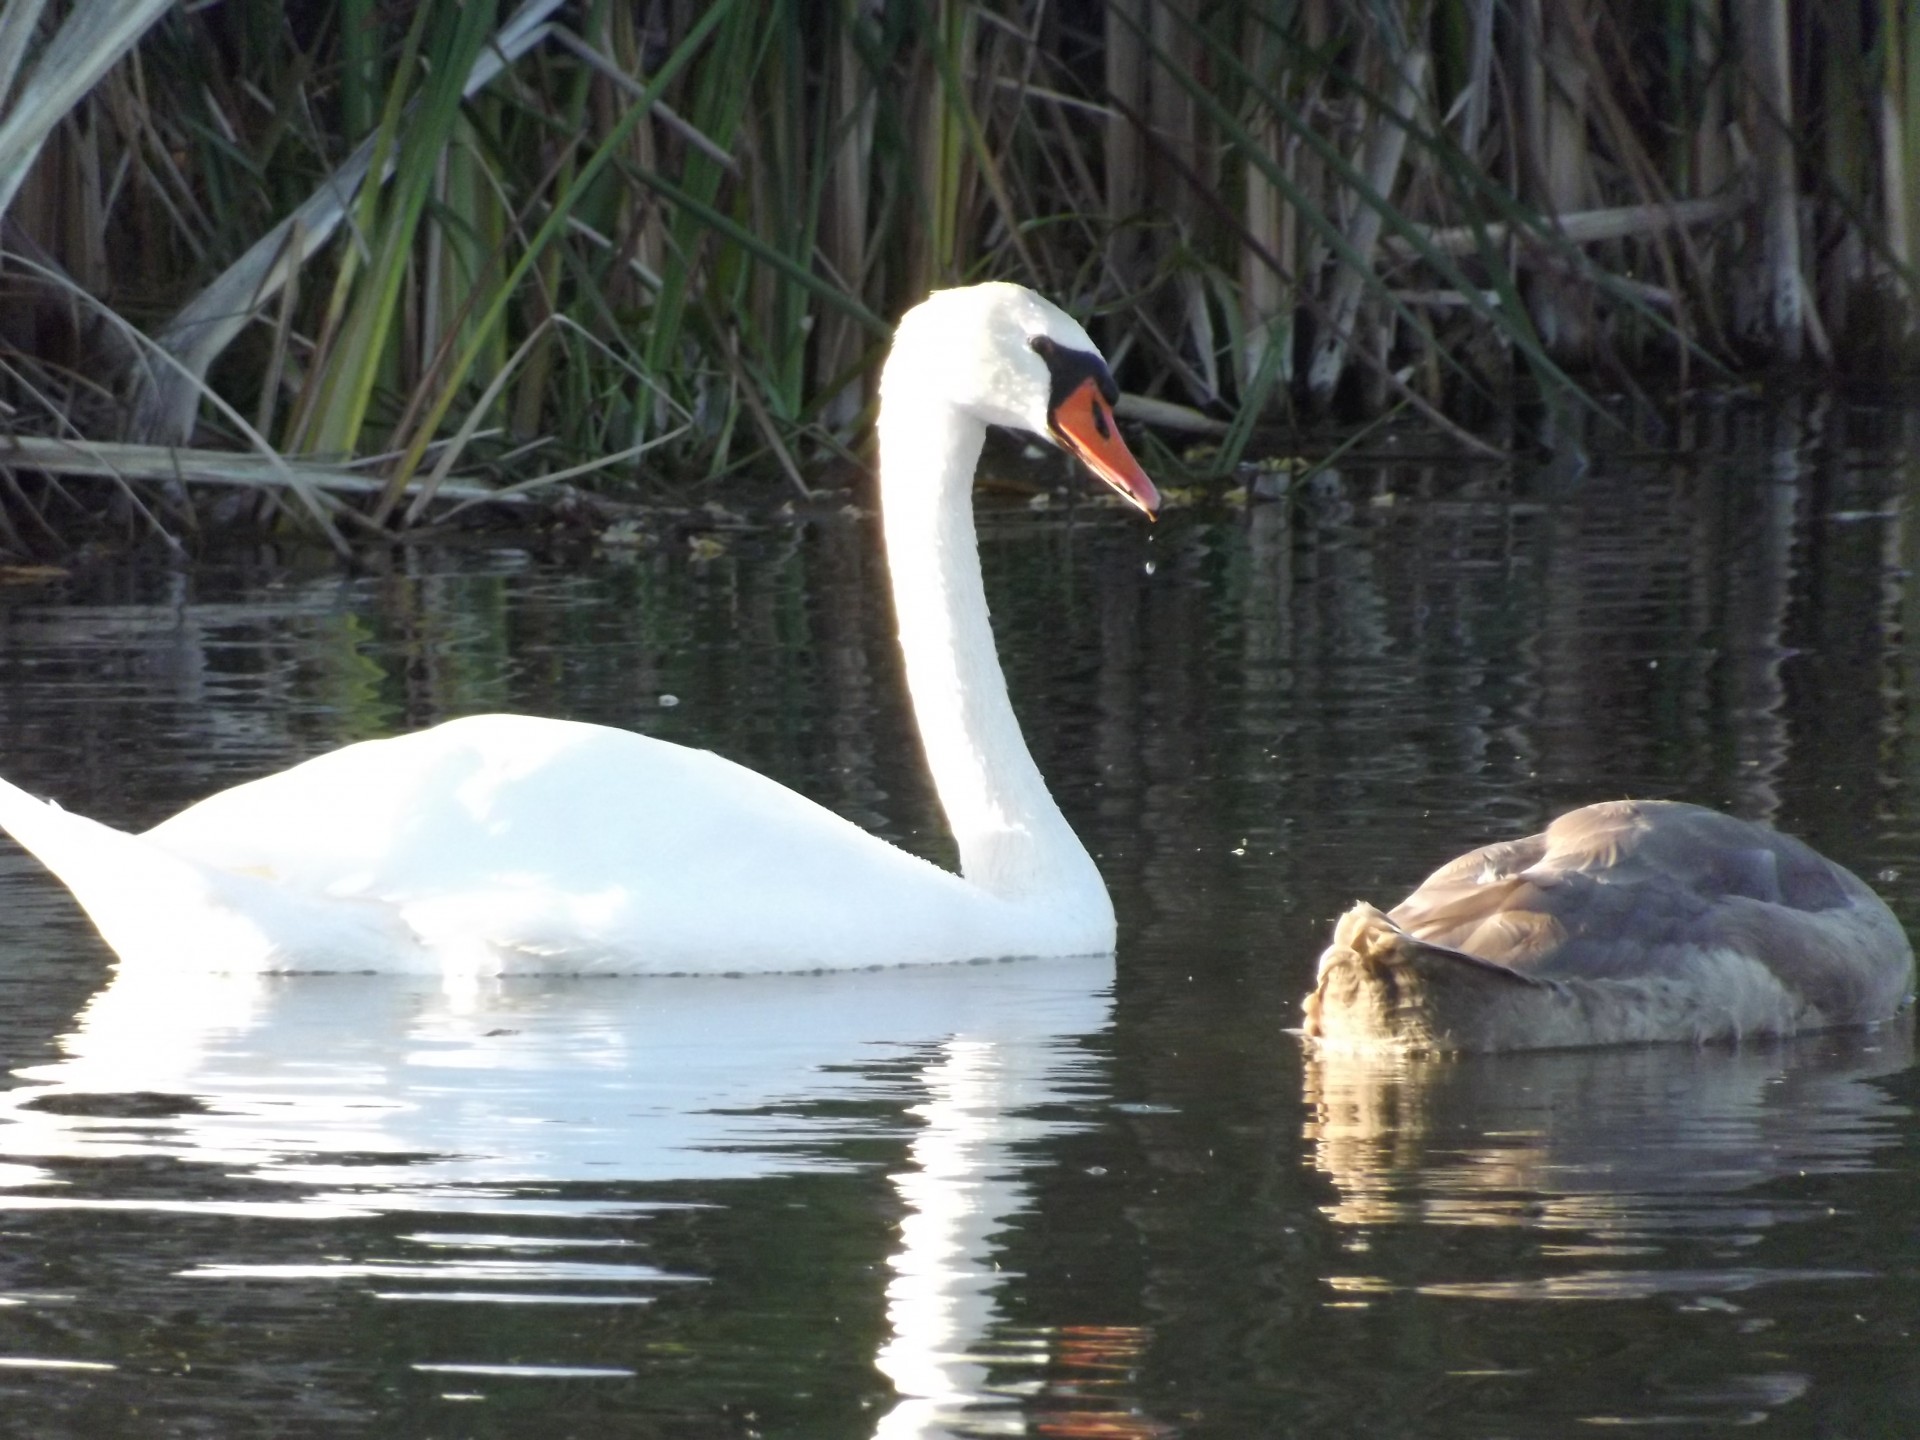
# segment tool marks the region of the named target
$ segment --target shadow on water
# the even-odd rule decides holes
[[[1920,1429],[1920,1237],[1909,1221],[1920,1161],[1907,1030],[1728,1051],[1650,1050],[1375,1067],[1308,1063],[1290,1030],[1331,919],[1358,897],[1389,903],[1463,847],[1530,831],[1567,806],[1622,795],[1682,797],[1777,821],[1877,883],[1902,917],[1920,917],[1914,489],[1920,410],[1792,400],[1695,415],[1697,459],[1593,453],[1584,466],[1458,467],[1406,455],[1306,481],[1287,504],[1181,510],[1152,530],[1113,512],[983,509],[983,558],[1011,689],[1042,769],[1105,872],[1122,916],[1119,956],[1092,964],[768,979],[434,987],[359,976],[162,983],[119,977],[58,888],[21,856],[0,857],[0,1353],[0,1433],[540,1434],[1566,1435],[1574,1426],[1766,1423],[1773,1434],[1908,1434]],[[949,854],[905,713],[869,523],[842,517],[556,563],[517,549],[397,552],[381,574],[246,555],[186,572],[102,565],[0,595],[0,773],[113,823],[144,827],[200,794],[348,741],[491,707],[602,721],[722,750],[931,858]]]

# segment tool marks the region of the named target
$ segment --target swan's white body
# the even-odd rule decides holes
[[[1441,868],[1389,914],[1362,903],[1344,915],[1319,963],[1316,988],[1306,1000],[1306,1035],[1334,1051],[1501,1051],[1632,1043],[1725,1041],[1887,1020],[1911,999],[1915,961],[1903,928],[1877,895],[1853,874],[1789,836],[1694,805],[1622,800],[1563,814],[1541,834],[1476,850]]]
[[[994,284],[938,293],[903,319],[881,385],[882,504],[893,591],[915,716],[963,866],[958,876],[889,845],[783,786],[716,755],[605,727],[511,715],[474,716],[411,735],[353,745],[204,800],[141,836],[126,835],[0,783],[0,823],[69,887],[124,963],[217,971],[734,973],[1101,953],[1114,946],[1114,911],[1097,869],[1053,801],[1022,740],[997,663],[978,562],[971,506],[972,477],[988,423],[1012,424],[1060,439],[1145,510],[1158,500],[1100,410],[1092,437],[1064,416],[1063,385],[1091,366],[1111,400],[1111,382],[1084,332],[1062,312],[1020,287]],[[1081,410],[1099,402],[1084,380],[1071,393]]]

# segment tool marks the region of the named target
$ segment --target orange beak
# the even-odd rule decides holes
[[[1111,410],[1092,377],[1076,386],[1050,413],[1052,435],[1094,473],[1151,519],[1161,504],[1157,490],[1121,438]]]

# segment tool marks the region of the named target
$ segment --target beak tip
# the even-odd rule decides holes
[[[1147,517],[1155,520],[1163,502],[1157,489],[1125,445],[1107,411],[1099,406],[1097,389],[1089,379],[1053,408],[1048,420],[1048,435]]]
[[[1163,504],[1162,498],[1156,486],[1143,472],[1135,472],[1122,492],[1127,499],[1150,521],[1157,521]]]

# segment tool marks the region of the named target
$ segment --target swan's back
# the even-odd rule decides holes
[[[1904,1004],[1912,985],[1913,955],[1903,930],[1878,896],[1855,876],[1791,836],[1693,805],[1627,800],[1591,806],[1562,816],[1540,834],[1475,850],[1441,868],[1387,915],[1363,905],[1342,919],[1309,1005],[1308,1034],[1363,1047],[1504,1049],[1641,1040],[1729,1038],[1883,1020]]]

